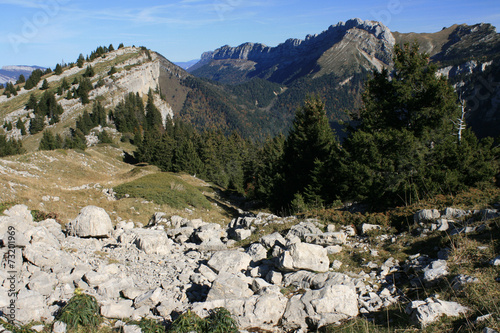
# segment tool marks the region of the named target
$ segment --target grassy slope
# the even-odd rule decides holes
[[[114,201],[109,200],[103,191],[135,180],[146,175],[159,174],[159,170],[152,166],[135,167],[122,162],[122,150],[108,145],[101,145],[84,151],[63,150],[36,152],[0,159],[0,202],[10,202],[26,204],[30,209],[56,213],[60,221],[64,224],[75,218],[83,206],[94,205],[104,208],[110,215],[113,221],[130,220],[146,224],[154,212],[160,211],[172,215],[177,214],[191,219],[200,218],[208,222],[219,222],[227,224],[232,217],[230,211],[223,210],[222,205],[207,205],[206,201],[198,208],[191,207],[187,204],[177,206],[150,202],[142,198],[126,198]],[[209,197],[212,201],[217,199],[214,190],[203,181],[184,174],[169,174],[168,178],[190,189],[199,198]],[[184,209],[190,207],[190,211]]]

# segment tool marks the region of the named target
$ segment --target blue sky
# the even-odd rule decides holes
[[[0,65],[38,65],[52,68],[63,60],[67,62],[75,61],[80,53],[87,55],[98,46],[113,44],[116,48],[121,41],[126,45],[145,46],[160,53],[172,61],[184,61],[199,58],[202,52],[212,50],[226,44],[233,46],[246,42],[259,42],[273,47],[289,38],[303,38],[308,34],[320,33],[331,25],[356,17],[366,20],[377,20],[387,25],[392,31],[409,32],[435,32],[456,23],[472,24],[486,22],[500,28],[500,0],[350,0],[346,1],[328,0],[173,0],[165,1],[149,0],[0,0],[0,20],[3,29],[0,38]]]

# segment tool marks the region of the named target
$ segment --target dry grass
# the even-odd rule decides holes
[[[101,145],[80,152],[71,150],[42,151],[0,159],[0,202],[7,202],[25,204],[32,210],[39,210],[47,213],[52,212],[56,213],[60,222],[64,224],[75,218],[81,209],[88,205],[95,205],[104,208],[115,223],[121,220],[132,221],[142,224],[146,224],[155,212],[164,212],[168,215],[179,215],[189,219],[200,218],[207,222],[215,222],[227,225],[233,216],[229,210],[224,209],[223,205],[212,205],[211,209],[174,209],[165,204],[161,205],[138,198],[129,198],[112,201],[103,193],[103,189],[110,189],[117,185],[129,182],[149,174],[159,173],[158,169],[152,166],[136,167],[122,162],[122,150],[108,145]],[[204,193],[215,201],[218,197],[208,185],[200,180],[184,174],[177,176],[192,184],[198,184]]]

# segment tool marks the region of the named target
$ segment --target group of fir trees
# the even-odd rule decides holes
[[[30,122],[30,126],[29,128],[30,134],[35,134],[41,132],[45,127],[45,123],[46,117],[49,121],[49,124],[53,124],[58,123],[60,119],[59,117],[64,111],[61,105],[57,102],[54,94],[46,90],[42,95],[38,102],[36,98],[32,93],[29,99],[25,106],[26,110],[33,110],[35,116]]]
[[[85,150],[87,146],[86,141],[86,135],[90,134],[90,130],[98,126],[107,127],[107,116],[105,108],[98,102],[94,102],[91,113],[85,112],[77,118],[75,128],[70,128],[70,134],[63,139],[59,134],[55,135],[49,130],[44,130],[39,147],[40,150],[51,150],[63,148],[64,149],[78,149]],[[99,142],[104,143],[113,143],[107,131],[103,129],[99,136]]]
[[[11,139],[7,139],[5,135],[0,135],[0,157],[4,157],[6,156],[20,154],[24,153],[24,150],[22,146],[22,142],[19,140]]]

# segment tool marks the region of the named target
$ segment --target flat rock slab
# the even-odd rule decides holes
[[[321,246],[312,244],[302,243],[296,243],[290,246],[288,250],[284,251],[280,258],[279,265],[280,269],[284,271],[293,271],[306,270],[318,272],[326,272],[329,268],[329,260],[326,249]]]

